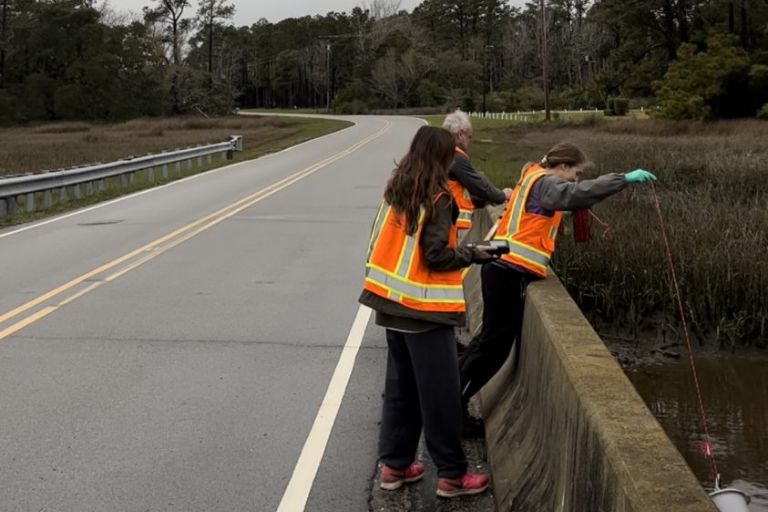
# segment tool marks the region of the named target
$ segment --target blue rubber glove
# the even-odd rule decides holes
[[[649,172],[641,169],[637,169],[624,175],[625,181],[630,184],[639,183],[657,180],[656,176]]]

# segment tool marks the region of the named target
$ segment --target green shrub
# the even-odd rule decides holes
[[[337,113],[347,115],[363,115],[369,113],[369,107],[367,103],[363,101],[359,100],[353,100],[345,103],[335,104],[334,109]]]
[[[768,120],[768,103],[766,103],[757,113],[757,118]]]
[[[609,98],[607,102],[607,107],[605,111],[605,115],[610,116],[625,116],[629,113],[630,107],[630,102],[627,98],[619,97],[615,97],[613,98]]]
[[[626,98],[619,97],[614,99],[614,114],[618,116],[625,116],[629,113],[630,105],[630,101]]]
[[[418,105],[428,107],[436,107],[444,104],[446,100],[446,90],[435,83],[429,80],[424,79],[420,81],[415,93]]]
[[[6,90],[0,90],[0,123],[5,123],[12,122],[16,117],[16,106],[17,100]]]
[[[56,81],[40,73],[28,76],[24,83],[21,100],[20,115],[26,120],[49,120],[54,118],[53,98],[57,85]]]
[[[54,109],[57,119],[68,119],[89,118],[88,112],[90,111],[88,99],[79,85],[72,84],[68,84],[57,89],[54,94]]]
[[[544,104],[544,92],[540,87],[534,86],[525,86],[517,89],[508,94],[506,107],[510,111],[529,111],[542,109]]]
[[[356,101],[360,101],[368,103],[371,97],[371,91],[367,86],[359,82],[352,82],[338,92],[334,100],[334,108],[336,109],[338,104],[339,105]]]
[[[472,95],[468,94],[463,96],[461,100],[461,107],[463,111],[469,112],[473,111],[477,108],[478,104],[477,99]]]
[[[667,72],[662,80],[654,82],[653,86],[657,94],[659,109],[657,116],[665,119],[684,120],[704,120],[712,118],[714,104],[723,103],[730,108],[734,107],[722,101],[729,86],[740,83],[739,77],[749,72],[749,59],[745,51],[738,46],[734,37],[720,34],[708,38],[706,51],[697,52],[696,46],[688,43],[682,44],[678,51],[676,60],[671,63]]]

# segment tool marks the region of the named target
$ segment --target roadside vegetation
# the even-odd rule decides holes
[[[98,162],[109,162],[122,158],[195,145],[226,141],[230,135],[242,135],[244,139],[244,152],[235,155],[237,159],[248,159],[335,131],[349,124],[345,122],[313,119],[232,116],[208,119],[197,117],[139,119],[121,123],[97,123],[75,122],[48,123],[0,129],[0,176],[5,176],[50,170]]]
[[[594,121],[587,124],[512,124],[508,122],[474,119],[475,135],[471,151],[474,164],[500,186],[514,185],[525,162],[539,159],[549,147],[560,141],[573,141],[585,149],[595,164],[591,174],[628,171],[640,167],[654,172],[659,178],[657,189],[668,226],[688,319],[695,339],[705,346],[732,349],[747,345],[765,348],[768,335],[768,160],[768,123],[757,121],[736,121],[712,123],[622,120],[618,121]],[[553,265],[567,288],[604,337],[632,341],[652,338],[673,344],[681,340],[665,262],[661,253],[658,224],[648,187],[637,187],[594,207],[594,211],[613,228],[607,239],[602,236],[603,229],[593,222],[593,240],[587,244],[574,244],[571,237],[561,236]],[[430,118],[436,124],[440,118]]]
[[[333,120],[243,116],[206,119],[194,118],[139,119],[122,123],[96,123],[74,122],[49,123],[0,129],[0,177],[57,169],[92,163],[113,161],[126,157],[203,144],[226,141],[232,135],[243,135],[244,151],[234,153],[234,159],[221,161],[217,157],[211,165],[195,166],[190,170],[182,166],[184,177],[236,162],[256,158],[347,127],[349,122]],[[171,181],[180,178],[173,171],[165,181],[157,174],[152,182],[146,171],[139,171],[128,187],[123,188],[118,177],[107,181],[105,191],[77,200],[73,199],[43,211],[28,214],[23,211],[23,202],[19,202],[19,211],[14,217],[0,217],[0,227],[25,222]]]

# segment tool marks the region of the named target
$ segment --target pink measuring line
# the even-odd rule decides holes
[[[707,418],[704,405],[694,358],[692,345],[690,340],[687,323],[684,312],[683,302],[681,296],[675,270],[666,227],[656,189],[655,184],[651,183],[651,190],[659,220],[662,241],[668,264],[675,295],[677,300],[680,318],[682,324],[684,339],[687,345],[690,364],[694,380],[699,406],[700,417],[705,436],[705,453],[710,463],[716,488],[719,488],[719,483],[720,477],[715,459],[709,434]]]

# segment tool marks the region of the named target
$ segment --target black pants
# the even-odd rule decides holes
[[[404,469],[414,461],[423,425],[426,446],[440,477],[453,478],[462,476],[466,472],[467,464],[461,444],[462,414],[454,330],[451,326],[441,328],[415,334],[403,333],[387,329],[386,335],[389,348],[382,423],[380,432],[379,453],[381,462],[395,469]]]
[[[484,306],[481,332],[471,341],[459,362],[461,380],[462,400],[464,405],[492,378],[505,362],[515,341],[521,337],[525,290],[533,277],[501,263],[485,264],[482,269],[482,293]]]

